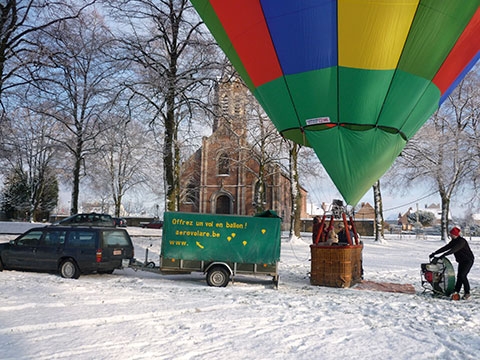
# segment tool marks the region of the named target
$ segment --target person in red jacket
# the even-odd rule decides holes
[[[453,253],[458,264],[457,278],[455,286],[455,291],[452,296],[452,300],[459,300],[460,298],[459,293],[463,285],[464,293],[463,299],[467,300],[470,296],[470,285],[467,276],[473,266],[474,260],[474,255],[470,248],[468,243],[464,238],[460,236],[461,230],[457,227],[453,227],[450,231],[451,241],[446,245],[437,250],[430,255],[431,258],[438,254],[443,254],[439,257],[447,256]]]

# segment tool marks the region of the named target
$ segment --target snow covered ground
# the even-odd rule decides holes
[[[238,277],[235,283],[225,288],[208,288],[202,274],[180,275],[163,275],[129,269],[117,270],[111,275],[83,275],[77,280],[64,279],[54,274],[8,271],[0,272],[0,359],[297,359],[479,359],[480,350],[480,238],[470,240],[471,247],[478,259],[470,274],[472,300],[455,302],[423,294],[420,282],[420,264],[426,262],[430,253],[444,244],[437,238],[388,237],[385,244],[377,244],[370,238],[364,238],[363,260],[366,280],[415,285],[416,294],[390,293],[349,288],[345,289],[311,286],[309,280],[310,263],[309,234],[305,234],[305,240],[283,238],[280,268],[280,281],[278,290],[273,289],[270,278]],[[137,258],[143,260],[146,247],[150,249],[150,259],[158,261],[161,231],[127,228],[134,240]],[[12,240],[15,235],[0,235],[0,241]],[[0,223],[0,232],[6,232],[6,223]]]

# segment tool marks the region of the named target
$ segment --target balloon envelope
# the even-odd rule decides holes
[[[392,164],[407,142],[425,122],[478,59],[480,46],[480,0],[264,0],[191,0],[194,6],[236,69],[282,135],[300,144],[312,147],[336,186],[348,204],[355,204]]]

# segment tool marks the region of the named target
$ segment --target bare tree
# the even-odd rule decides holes
[[[262,212],[266,203],[267,185],[266,177],[267,178],[275,174],[279,169],[274,166],[276,162],[276,148],[273,144],[278,144],[278,136],[276,131],[270,121],[257,105],[256,112],[253,116],[248,127],[249,133],[249,149],[245,152],[245,156],[243,162],[248,171],[256,177],[254,197],[256,212]],[[255,160],[252,162],[258,166],[258,171],[252,167],[248,166],[249,160]]]
[[[288,174],[290,169],[289,164],[290,155],[288,145],[279,134],[275,127],[257,102],[249,95],[251,100],[247,102],[251,105],[247,108],[247,134],[246,138],[247,142],[243,146],[243,155],[241,159],[243,167],[256,178],[254,194],[254,203],[257,213],[265,210],[267,195],[267,179],[274,179],[276,175],[283,173]],[[274,181],[271,186],[279,186]],[[255,164],[255,166],[249,166],[250,163]]]
[[[188,0],[165,0],[161,1],[145,0],[116,0],[105,2],[120,15],[117,21],[127,20],[131,36],[123,35],[123,41],[129,52],[129,59],[136,63],[136,80],[129,83],[129,88],[135,96],[141,97],[145,103],[144,116],[149,116],[152,123],[160,123],[163,127],[163,163],[165,183],[166,210],[177,210],[180,197],[180,189],[179,182],[181,151],[179,143],[179,134],[184,123],[192,119],[198,108],[206,106],[206,96],[211,88],[212,70],[218,68],[217,57],[218,48],[206,31]]]
[[[103,19],[96,11],[85,13],[68,23],[58,23],[43,31],[39,40],[45,45],[41,54],[41,68],[36,74],[36,81],[41,90],[36,95],[49,103],[50,107],[42,112],[62,125],[62,136],[55,137],[71,157],[71,166],[72,172],[70,178],[72,183],[71,214],[77,213],[80,188],[80,182],[85,163],[96,150],[95,141],[99,134],[110,126],[105,120],[107,112],[112,105],[114,96],[118,90],[119,76],[122,72],[118,62],[113,60],[112,55],[117,51],[114,39]]]
[[[58,131],[58,126],[52,126],[46,117],[37,115],[27,109],[19,109],[15,114],[15,120],[8,121],[8,126],[4,127],[6,131],[2,148],[9,155],[4,158],[2,169],[4,173],[9,174],[16,173],[15,178],[21,181],[25,187],[22,196],[24,200],[18,199],[12,205],[18,209],[22,209],[27,215],[30,221],[36,220],[35,216],[43,211],[48,212],[56,205],[58,193],[58,185],[54,171],[57,152],[55,143],[51,139],[53,134]]]
[[[97,144],[100,148],[98,152],[97,161],[91,163],[92,171],[94,175],[93,182],[100,191],[110,195],[115,208],[114,212],[117,217],[121,215],[122,203],[123,197],[128,191],[146,183],[149,179],[148,170],[151,163],[149,158],[151,142],[146,131],[140,123],[133,121],[127,117],[118,118],[111,122],[117,124],[100,134]]]
[[[293,142],[284,140],[279,134],[275,127],[255,100],[249,100],[251,112],[248,127],[248,137],[251,148],[246,153],[244,160],[248,165],[248,159],[253,159],[255,164],[259,164],[259,170],[255,174],[257,181],[257,186],[255,196],[257,208],[257,212],[263,210],[263,204],[259,204],[260,200],[266,197],[266,179],[281,174],[287,176],[290,182],[290,194],[291,202],[289,223],[290,221],[290,233],[300,238],[301,223],[302,199],[299,170],[299,160],[301,148]],[[273,186],[277,185],[274,181]],[[253,173],[252,169],[248,170]]]
[[[7,0],[0,3],[0,104],[4,110],[4,92],[18,86],[25,85],[31,81],[27,69],[27,65],[35,64],[38,54],[38,45],[33,39],[35,34],[57,24],[74,18],[87,7],[96,1],[72,1],[21,0]]]
[[[474,91],[478,83],[478,75],[474,70],[461,82],[457,88],[441,107],[407,145],[397,163],[404,168],[403,179],[410,183],[414,181],[423,181],[428,182],[438,189],[442,205],[441,227],[443,240],[447,240],[448,218],[452,196],[466,186],[471,185],[478,174],[478,139],[474,137],[478,132],[478,105],[480,101],[478,93]]]

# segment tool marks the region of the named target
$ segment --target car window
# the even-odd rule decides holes
[[[32,231],[24,235],[16,240],[16,245],[21,246],[37,246],[41,237],[42,237],[43,233],[43,231],[39,230],[35,230],[37,231]]]
[[[68,243],[69,247],[86,248],[96,247],[96,232],[87,230],[74,230],[70,232],[68,239]]]
[[[52,230],[54,231],[50,231],[46,232],[44,237],[41,241],[40,244],[46,246],[57,246],[65,243],[66,231],[62,231]]]
[[[104,245],[105,246],[129,246],[130,244],[129,240],[128,239],[128,235],[123,231],[107,231],[103,233]]]

